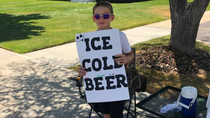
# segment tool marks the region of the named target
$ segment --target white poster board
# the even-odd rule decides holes
[[[81,65],[86,68],[87,74],[83,77],[84,81],[85,90],[87,98],[87,102],[90,103],[116,101],[125,100],[129,99],[129,94],[126,74],[124,65],[119,65],[114,61],[115,57],[115,55],[120,54],[122,54],[121,44],[120,39],[119,30],[117,29],[111,29],[109,30],[105,30],[85,33],[77,34],[76,37],[76,41],[77,49]]]

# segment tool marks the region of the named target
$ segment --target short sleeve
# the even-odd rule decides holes
[[[131,50],[131,48],[127,38],[125,34],[125,32],[124,34],[121,30],[120,32],[120,37],[121,43],[122,53],[129,53]]]

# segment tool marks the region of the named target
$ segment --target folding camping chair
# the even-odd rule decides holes
[[[128,118],[130,114],[132,118],[136,118],[136,92],[141,92],[145,91],[146,87],[146,78],[141,78],[138,72],[135,67],[135,48],[132,48],[132,49],[134,53],[134,58],[132,62],[128,64],[125,65],[126,69],[126,73],[128,82],[130,97],[131,99],[125,102],[124,108],[127,112],[127,114],[126,118]],[[70,77],[69,80],[74,80],[76,83],[76,85],[79,89],[80,98],[86,101],[86,97],[84,91],[82,91],[83,82],[83,78],[81,77]],[[87,103],[90,105],[91,109],[89,113],[89,118],[91,117],[92,112],[94,108],[94,107],[91,103]],[[101,114],[95,111],[97,115],[101,118],[103,118]],[[131,105],[133,104],[133,108],[131,108]],[[132,102],[133,100],[133,103]]]

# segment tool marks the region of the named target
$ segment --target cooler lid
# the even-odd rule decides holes
[[[194,87],[190,86],[186,86],[181,89],[181,93],[182,97],[187,98],[192,98],[197,97],[197,89]]]

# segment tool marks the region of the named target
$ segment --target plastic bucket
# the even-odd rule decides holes
[[[178,104],[182,106],[182,113],[184,116],[191,117],[195,117],[196,115],[197,99],[197,89],[195,87],[189,86],[185,86],[187,87],[183,87],[181,90],[181,92],[177,101]],[[181,103],[180,101],[181,98]]]

